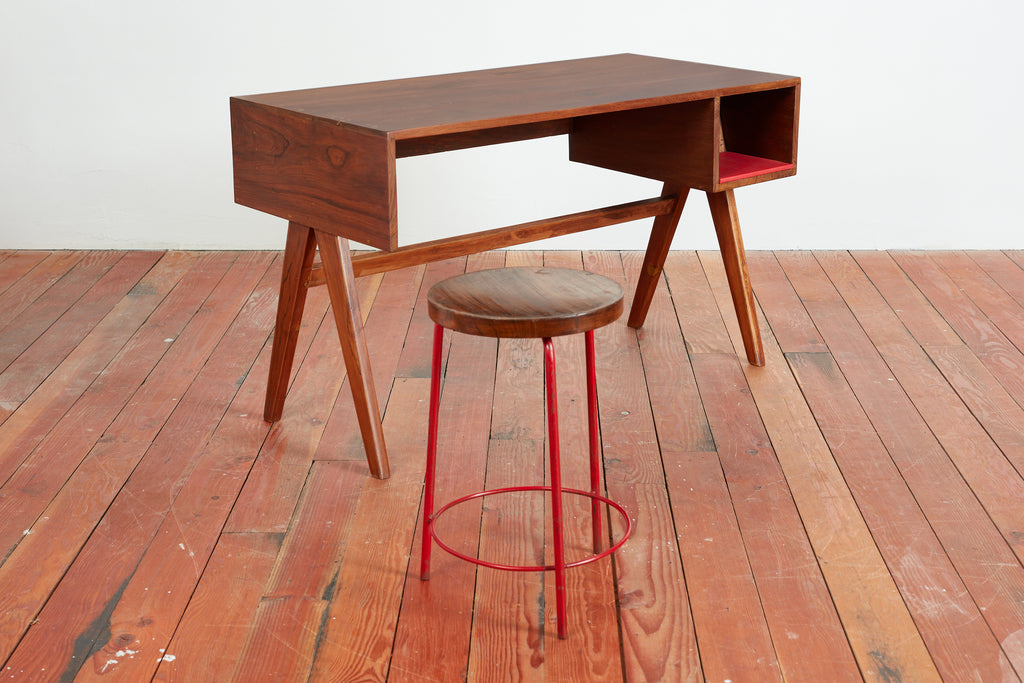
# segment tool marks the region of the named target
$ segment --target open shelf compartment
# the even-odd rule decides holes
[[[796,157],[798,94],[797,86],[769,90],[721,97],[719,107],[721,138],[718,165],[718,190],[795,174]]]

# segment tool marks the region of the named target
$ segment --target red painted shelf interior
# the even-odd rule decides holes
[[[792,169],[794,165],[765,158],[746,155],[734,152],[722,152],[719,156],[719,183],[725,183],[770,173]]]

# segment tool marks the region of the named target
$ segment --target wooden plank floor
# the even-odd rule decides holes
[[[638,252],[492,252],[361,279],[359,289],[394,476],[383,482],[368,476],[325,289],[311,289],[284,419],[271,426],[261,419],[281,255],[264,252],[0,252],[0,679],[22,681],[461,681],[1020,681],[1024,666],[1024,252],[762,252],[749,255],[768,360],[762,369],[738,360],[739,336],[718,253],[672,252],[644,329],[615,324],[597,333],[605,485],[637,521],[635,534],[615,557],[569,571],[569,640],[555,639],[551,576],[480,569],[435,550],[430,582],[417,578],[431,327],[423,300],[430,283],[463,270],[506,265],[562,265],[599,271],[631,288],[643,261]],[[438,496],[544,480],[544,420],[539,342],[455,336],[446,345]],[[459,506],[438,524],[449,543],[498,561],[544,563],[546,510],[542,495],[517,494]],[[566,485],[584,487],[586,423],[581,339],[557,339]],[[587,545],[588,512],[570,499],[570,546],[576,554]]]

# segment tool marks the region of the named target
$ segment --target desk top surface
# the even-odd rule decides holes
[[[797,77],[630,54],[617,55],[450,74],[246,96],[236,99],[288,110],[398,139],[404,139],[477,130],[687,101],[735,93],[790,86],[800,82]]]

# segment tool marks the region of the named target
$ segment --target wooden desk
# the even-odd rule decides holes
[[[625,54],[490,70],[230,98],[235,202],[287,219],[289,224],[264,418],[275,422],[282,413],[307,286],[327,284],[371,473],[384,479],[390,473],[354,284],[354,277],[649,217],[656,217],[627,324],[639,328],[643,323],[689,189],[706,191],[749,361],[764,364],[733,191],[736,187],[795,174],[800,78],[665,59]],[[571,160],[663,181],[660,197],[404,247],[398,243],[396,158],[551,136],[568,135]],[[381,250],[351,257],[349,239]],[[321,265],[313,264],[318,249]]]

